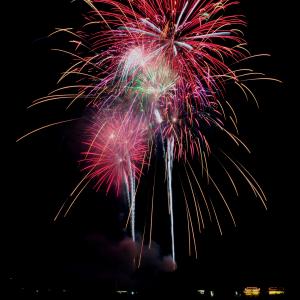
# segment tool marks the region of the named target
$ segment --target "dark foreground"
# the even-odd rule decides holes
[[[124,300],[153,299],[182,299],[186,300],[190,299],[207,300],[241,300],[245,299],[254,300],[295,300],[299,298],[293,297],[290,291],[285,289],[283,294],[273,295],[269,295],[269,292],[262,289],[259,295],[245,295],[244,290],[238,289],[230,289],[226,290],[222,289],[211,289],[191,290],[177,289],[159,290],[128,290],[122,289],[110,291],[106,290],[102,287],[96,288],[96,287],[84,289],[79,287],[75,288],[49,288],[44,287],[40,288],[8,286],[7,296],[10,296],[6,299],[88,299],[117,299]]]

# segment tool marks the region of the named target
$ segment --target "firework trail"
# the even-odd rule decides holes
[[[134,171],[130,166],[130,177],[129,175],[130,183],[130,206],[129,206],[131,210],[130,219],[131,217],[131,228],[132,238],[134,242],[135,240],[135,197],[136,193],[135,180]],[[130,164],[130,160],[128,163]]]
[[[133,172],[131,166],[130,160],[128,158],[128,165],[129,173],[128,180],[125,180],[125,176],[124,179],[126,192],[128,203],[129,210],[129,214],[131,226],[131,236],[133,241],[135,241],[135,196],[136,192],[135,185],[135,180]],[[128,181],[129,179],[129,183]]]
[[[172,256],[174,263],[175,261],[175,247],[174,226],[174,217],[173,202],[172,181],[173,160],[175,158],[173,157],[174,151],[174,140],[173,136],[168,139],[167,140],[167,148],[166,159],[167,177],[168,195],[169,205],[169,209],[171,228],[172,249]]]

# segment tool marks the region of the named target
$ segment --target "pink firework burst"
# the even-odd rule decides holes
[[[123,108],[142,113],[154,129],[155,133],[163,131],[165,137],[173,133],[175,140],[175,149],[179,158],[189,152],[193,155],[195,146],[199,148],[199,140],[207,145],[202,149],[208,149],[208,143],[200,128],[208,122],[219,127],[223,126],[221,114],[217,113],[217,120],[213,120],[212,113],[208,118],[207,109],[225,112],[222,108],[227,81],[232,81],[247,94],[252,94],[244,84],[240,84],[247,74],[238,73],[230,67],[229,63],[238,61],[249,54],[243,47],[245,42],[239,29],[245,22],[242,16],[231,13],[231,8],[239,2],[232,0],[149,0],[85,0],[93,9],[83,30],[74,33],[67,29],[59,31],[72,33],[72,42],[75,46],[75,53],[70,53],[75,62],[63,75],[61,79],[70,76],[79,76],[75,84],[60,88],[49,96],[38,100],[33,105],[60,99],[71,99],[69,106],[80,99],[96,105],[100,110],[113,109],[118,105],[123,105]]]
[[[178,76],[176,98],[184,101],[191,98],[201,104],[207,101],[207,94],[211,95],[223,89],[223,75],[235,76],[225,59],[229,57],[234,60],[240,60],[246,53],[241,46],[245,43],[237,28],[246,24],[240,15],[225,15],[224,13],[230,7],[239,3],[236,1],[196,0],[192,1],[180,0],[158,0],[154,1],[138,0],[131,1],[111,0],[96,0],[92,2],[106,4],[96,12],[102,17],[95,23],[102,24],[108,29],[102,30],[95,34],[92,40],[92,48],[97,54],[92,60],[98,63],[97,67],[103,67],[107,73],[106,78],[97,87],[101,88],[112,79],[124,79],[124,70],[119,71],[125,55],[137,47],[143,47],[148,49],[147,59],[142,62],[166,60],[171,68]],[[133,60],[128,64],[132,67],[141,58],[136,54]],[[122,84],[126,85],[128,81],[124,80]]]
[[[84,144],[89,148],[81,154],[85,155],[83,161],[85,164],[84,171],[88,171],[87,178],[96,180],[95,187],[98,191],[101,186],[105,184],[107,193],[114,186],[117,196],[123,184],[127,185],[131,177],[139,179],[142,174],[142,169],[145,162],[148,149],[148,142],[147,137],[148,133],[148,129],[143,119],[136,117],[132,117],[127,114],[116,113],[106,114],[102,114],[88,129],[88,133],[89,137]]]

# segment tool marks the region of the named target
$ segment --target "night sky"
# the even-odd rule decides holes
[[[2,200],[5,205],[4,216],[4,244],[6,251],[7,274],[13,274],[20,285],[50,285],[69,286],[77,282],[99,282],[114,287],[115,281],[110,279],[116,275],[118,284],[124,285],[142,281],[145,285],[150,277],[152,285],[168,267],[166,255],[170,254],[168,230],[163,229],[167,222],[161,214],[156,219],[153,238],[157,243],[153,253],[148,254],[149,265],[133,276],[126,258],[131,252],[131,246],[120,226],[120,201],[89,189],[82,195],[69,216],[53,224],[53,219],[60,206],[81,177],[80,169],[77,165],[80,133],[79,125],[58,127],[39,133],[16,145],[15,139],[32,129],[50,122],[80,115],[81,109],[66,113],[60,104],[52,104],[30,110],[25,109],[34,99],[44,96],[55,88],[58,76],[70,64],[69,57],[49,51],[64,46],[64,39],[50,39],[46,36],[57,27],[76,27],[83,22],[82,13],[87,12],[86,6],[79,1],[57,0],[42,1],[32,0],[18,4],[12,15],[9,43],[4,43],[9,50],[8,57],[3,57],[8,63],[7,83],[3,87],[5,100],[13,108],[2,112],[6,120],[4,131],[9,131],[10,143],[3,146],[6,153],[1,157],[6,167]],[[246,186],[241,184],[241,198],[229,200],[239,225],[235,228],[227,216],[221,217],[225,235],[220,236],[215,225],[209,227],[198,239],[199,260],[188,258],[185,220],[177,222],[178,270],[169,282],[180,280],[183,286],[214,285],[270,284],[291,285],[293,272],[299,259],[296,244],[298,237],[296,203],[299,199],[298,186],[299,157],[296,145],[298,134],[296,112],[297,95],[292,93],[292,82],[294,65],[293,40],[288,34],[292,25],[290,14],[273,0],[241,0],[241,10],[249,22],[245,32],[252,53],[268,53],[272,56],[253,60],[251,67],[281,80],[283,84],[265,81],[251,84],[260,105],[259,111],[253,102],[247,102],[242,96],[234,99],[239,121],[240,135],[253,152],[250,156],[237,153],[239,158],[255,176],[267,195],[269,200],[267,212]],[[141,211],[146,206],[151,188],[144,183],[138,200]],[[138,231],[143,231],[142,217],[138,222]],[[291,1],[285,1],[285,6],[292,10]],[[186,218],[184,214],[178,218]]]

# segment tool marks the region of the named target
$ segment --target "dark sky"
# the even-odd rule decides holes
[[[8,167],[2,200],[5,204],[5,245],[8,252],[8,271],[16,274],[20,281],[48,281],[60,274],[60,281],[65,282],[77,277],[72,273],[82,272],[86,278],[97,278],[97,270],[81,267],[94,264],[101,269],[106,256],[112,261],[116,257],[97,248],[114,246],[123,236],[117,216],[120,205],[114,205],[114,199],[105,200],[103,196],[88,190],[77,204],[69,217],[54,224],[52,220],[56,212],[81,176],[77,165],[78,133],[70,126],[48,130],[15,146],[14,140],[30,129],[69,116],[57,105],[48,105],[41,109],[25,110],[31,101],[48,93],[55,87],[58,76],[68,65],[64,56],[51,52],[50,48],[59,46],[61,41],[54,41],[45,37],[57,27],[75,27],[82,21],[81,13],[86,11],[85,6],[77,1],[57,0],[41,1],[33,0],[28,3],[19,4],[10,31],[9,59],[8,82],[4,87],[6,100],[14,108],[10,111],[4,111],[3,115],[8,118],[5,129],[10,133],[11,143],[5,148],[7,152],[2,158]],[[272,0],[242,0],[241,8],[248,21],[248,26],[245,31],[251,53],[269,53],[272,57],[255,60],[251,66],[283,81],[283,85],[267,82],[251,85],[260,103],[260,110],[256,109],[254,104],[238,99],[237,112],[239,116],[241,136],[253,150],[250,157],[245,156],[245,165],[253,172],[268,196],[269,208],[267,213],[243,186],[242,197],[231,202],[236,211],[238,224],[237,228],[231,227],[229,218],[224,218],[224,234],[221,238],[214,226],[198,238],[199,260],[187,259],[184,233],[186,229],[177,228],[179,241],[178,276],[192,282],[267,282],[290,283],[292,271],[298,261],[296,242],[298,238],[296,204],[299,198],[297,179],[299,157],[295,141],[298,136],[296,118],[297,97],[292,92],[293,64],[293,41],[288,34],[292,26],[290,14]],[[168,254],[162,232],[158,242],[161,246],[161,255]],[[96,234],[98,238],[95,247],[90,236]],[[143,192],[141,198],[147,198],[147,192]],[[165,224],[162,219],[157,226]],[[101,254],[93,254],[98,249]],[[126,264],[120,259],[119,264]]]

